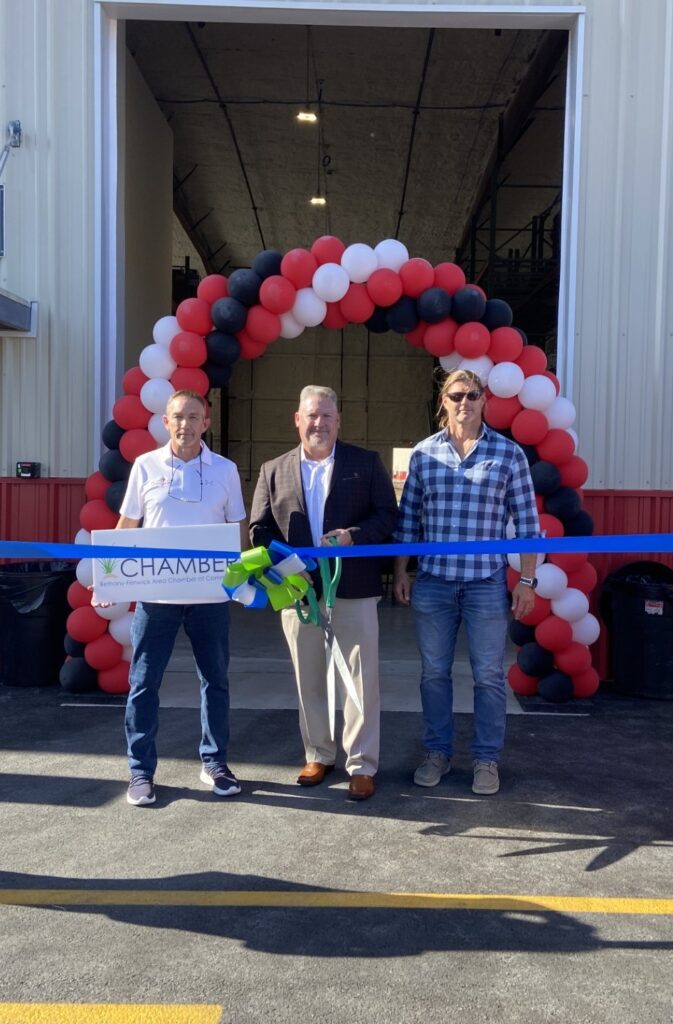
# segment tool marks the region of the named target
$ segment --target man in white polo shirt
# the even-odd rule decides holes
[[[223,602],[200,603],[138,602],[132,625],[133,653],[125,721],[131,779],[126,800],[135,806],[155,803],[154,777],[157,764],[156,737],[158,728],[159,690],[179,628],[183,625],[191,643],[201,690],[201,779],[218,797],[239,794],[240,785],[226,763],[229,734],[228,643],[229,608],[223,593]],[[170,397],[163,420],[171,438],[164,447],[138,457],[134,462],[121,508],[117,530],[126,528],[241,523],[241,547],[247,547],[247,526],[238,472],[233,462],[210,451],[201,438],[209,426],[208,407],[204,398],[195,392],[180,390]]]

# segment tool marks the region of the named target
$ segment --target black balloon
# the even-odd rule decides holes
[[[110,420],[103,428],[101,436],[104,446],[109,449],[118,449],[121,438],[125,434],[125,429],[119,426],[114,420]]]
[[[545,498],[544,505],[547,513],[556,517],[565,523],[575,518],[581,510],[581,500],[579,494],[574,489],[563,486],[557,489],[554,493]]]
[[[463,323],[482,320],[486,306],[486,301],[480,291],[468,285],[455,293],[452,298],[451,311],[452,318],[459,323]]]
[[[208,361],[201,367],[207,375],[209,382],[211,388],[222,388],[228,385],[232,371],[231,366],[220,366]]]
[[[529,343],[526,333],[521,329],[517,327],[513,328],[518,332],[522,339],[524,346],[528,345]]]
[[[64,649],[66,654],[72,658],[84,657],[85,644],[72,638],[67,632],[64,638]]]
[[[508,628],[509,636],[512,642],[519,647],[523,647],[526,644],[534,642],[535,627],[527,625],[515,619],[511,619]]]
[[[567,536],[589,536],[593,534],[594,528],[593,518],[584,510],[580,510],[575,516],[569,519],[564,522],[564,531]]]
[[[211,316],[213,323],[218,330],[224,333],[235,334],[244,328],[247,316],[247,309],[245,305],[230,296],[215,301],[211,308]]]
[[[437,323],[449,317],[451,310],[451,297],[442,288],[434,287],[425,290],[417,299],[417,306],[419,318],[428,323]]]
[[[126,491],[127,482],[126,480],[112,482],[106,490],[104,498],[107,505],[113,512],[119,514],[121,505]]]
[[[117,449],[105,452],[100,458],[98,468],[102,475],[110,482],[121,481],[127,480],[131,470],[131,464],[123,457]]]
[[[513,313],[511,307],[504,300],[498,299],[488,299],[486,303],[485,311],[480,321],[491,331],[501,327],[506,327],[511,326],[513,319]]]
[[[536,446],[521,444],[520,446],[522,449],[531,468],[540,461],[537,453]]]
[[[555,670],[540,679],[538,683],[538,694],[544,699],[548,701],[557,703],[566,702],[572,698],[573,694],[573,686],[571,677],[565,673],[558,670]]]
[[[412,298],[408,296],[403,296],[387,310],[387,321],[390,329],[398,333],[405,334],[413,330],[418,324],[419,318],[416,301]]]
[[[366,322],[367,329],[372,333],[382,334],[388,332],[390,329],[388,322],[388,308],[377,307],[372,315]]]
[[[233,272],[228,279],[228,289],[229,297],[239,301],[245,306],[249,307],[255,305],[258,301],[259,295],[259,291],[262,280],[254,270],[242,268]]]
[[[234,363],[240,357],[240,344],[238,340],[235,336],[218,331],[214,331],[207,335],[205,339],[207,350],[208,361],[218,366],[228,366]]]
[[[85,693],[97,687],[97,672],[87,663],[83,657],[76,657],[64,662],[60,670],[59,681],[64,690],[70,693]]]
[[[268,277],[280,274],[280,268],[283,257],[283,254],[275,250],[264,250],[256,255],[252,263],[252,270],[263,280]]]
[[[560,488],[561,476],[559,468],[552,463],[542,460],[541,459],[531,466],[531,475],[536,493],[546,497]]]
[[[552,672],[554,663],[552,653],[541,647],[536,641],[526,643],[522,646],[517,655],[517,663],[522,671],[528,675],[536,677],[544,676]]]

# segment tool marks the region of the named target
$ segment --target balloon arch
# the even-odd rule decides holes
[[[323,235],[308,249],[296,248],[285,254],[267,249],[256,256],[250,269],[235,270],[228,278],[213,274],[200,281],[196,297],[183,300],[173,316],[164,316],[154,325],[153,340],[123,377],[123,390],[101,435],[106,448],[97,470],[87,478],[76,543],[90,544],[90,531],[115,527],[132,462],[138,456],[168,442],[162,418],[167,399],[177,389],[191,389],[205,397],[210,388],[227,386],[235,361],[258,359],[276,340],[297,338],[307,327],[342,328],[349,324],[365,324],[371,333],[401,333],[410,345],[424,349],[447,370],[460,366],[477,372],[487,386],[486,422],[521,443],[530,463],[542,529],[548,537],[592,534],[593,522],[582,506],[581,489],[589,475],[586,463],[576,454],[575,409],[560,393],[558,378],[548,370],[545,351],[526,342],[524,333],[512,326],[512,311],[505,301],[487,298],[480,286],[468,284],[462,268],[447,261],[434,266],[422,258],[411,258],[402,242],[387,238],[374,248],[359,242],[346,247],[338,238]],[[508,674],[514,692],[556,701],[593,695],[599,682],[588,648],[599,636],[599,622],[589,611],[588,595],[596,585],[598,575],[585,554],[539,555],[534,611],[523,621],[510,623],[510,637],[519,650]],[[82,558],[67,597],[71,606],[65,642],[67,658],[61,671],[61,684],[72,693],[96,687],[108,693],[128,692],[132,606],[124,604],[94,609],[91,604],[92,559]],[[519,558],[509,557],[508,584],[511,590],[519,577]]]

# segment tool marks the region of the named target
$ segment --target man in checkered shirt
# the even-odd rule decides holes
[[[474,730],[471,750],[474,761],[473,792],[491,795],[499,790],[498,760],[504,743],[506,704],[504,659],[509,607],[504,554],[420,556],[412,598],[407,556],[395,558],[394,592],[397,602],[413,606],[422,667],[421,684],[425,756],[414,775],[415,784],[434,787],[450,770],[453,736],[452,667],[459,624],[464,621],[474,682]],[[490,540],[503,540],[510,515],[518,538],[532,538],[540,536],[534,489],[525,455],[519,446],[488,427],[482,420],[485,397],[480,377],[469,371],[457,369],[447,375],[440,391],[439,422],[442,430],[419,443],[413,451],[401,502],[395,540],[402,543]],[[512,594],[512,613],[519,620],[534,607],[536,554],[521,554],[521,579]]]

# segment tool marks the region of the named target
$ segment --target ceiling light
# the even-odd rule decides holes
[[[326,198],[324,196],[317,194],[319,195],[312,196],[309,201],[311,205],[318,206],[325,206],[327,202]]]
[[[299,112],[296,116],[296,120],[303,123],[316,123],[318,120],[317,114],[308,109]]]

